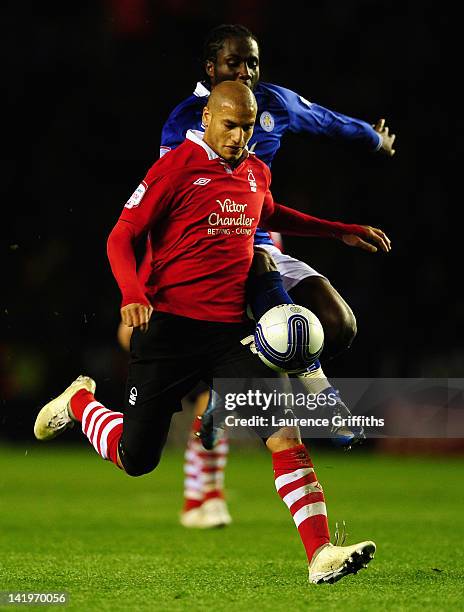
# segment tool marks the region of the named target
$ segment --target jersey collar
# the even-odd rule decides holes
[[[193,93],[196,97],[202,97],[209,96],[211,92],[210,91],[205,85],[203,82],[197,82],[195,89]]]
[[[200,146],[206,151],[209,161],[214,159],[219,158],[219,155],[210,147],[203,141],[204,132],[197,130],[189,129],[186,134],[186,138],[191,141]]]
[[[197,82],[194,90],[193,95],[197,97],[207,97],[211,94],[211,90],[210,90],[207,81],[200,81]],[[262,94],[261,88],[263,82],[259,81],[256,85],[253,90],[255,96]]]

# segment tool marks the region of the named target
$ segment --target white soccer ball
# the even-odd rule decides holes
[[[295,304],[282,304],[272,308],[263,315],[258,321],[254,336],[255,344],[258,355],[265,364],[275,371],[297,374],[302,372],[317,359],[323,350],[324,340],[324,334],[322,326],[316,315],[306,308]]]

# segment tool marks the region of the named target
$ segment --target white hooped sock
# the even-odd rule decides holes
[[[319,366],[315,368],[312,366],[306,371],[298,375],[298,379],[308,392],[318,394],[324,391],[329,388],[332,388],[332,386],[325,375],[319,362],[315,363]]]

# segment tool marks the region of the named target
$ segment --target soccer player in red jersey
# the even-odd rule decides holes
[[[205,80],[197,83],[193,93],[174,108],[163,126],[160,151],[162,155],[178,146],[184,139],[188,129],[201,129],[203,108],[211,91],[224,80],[239,81],[254,91],[258,106],[257,119],[250,147],[260,159],[270,166],[278,152],[283,138],[289,133],[323,137],[369,152],[393,157],[395,137],[381,119],[373,126],[366,122],[323,107],[287,88],[260,81],[260,45],[255,35],[242,25],[223,24],[215,28],[206,36],[203,53]],[[259,246],[261,275],[250,283],[249,304],[257,320],[266,308],[293,300],[315,312],[324,327],[325,345],[322,357],[325,362],[349,348],[356,334],[356,320],[351,308],[326,277],[306,263],[281,252],[268,232],[259,227],[255,233],[255,246]],[[227,435],[222,435],[214,448],[206,451],[196,435],[201,422],[194,419],[185,454],[184,503],[180,519],[183,526],[201,528],[227,524],[232,521],[225,500],[223,483],[228,451]],[[326,377],[318,359],[300,379],[308,393],[337,393],[337,405],[332,412],[345,416],[351,415],[348,408]],[[334,444],[347,448],[365,438],[363,427],[333,427],[328,435]],[[208,403],[209,392],[197,394],[194,413],[202,415]],[[120,328],[120,337],[127,335],[128,328]],[[210,400],[206,415],[215,408]],[[269,305],[267,296],[272,293],[274,302]],[[280,276],[280,290],[274,286]]]
[[[155,163],[127,203],[108,240],[108,254],[113,272],[122,294],[121,316],[124,324],[134,327],[124,413],[106,409],[95,397],[95,383],[90,377],[80,376],[59,396],[42,408],[36,420],[34,431],[37,439],[53,439],[76,421],[81,422],[83,431],[98,453],[133,477],[152,471],[159,463],[173,413],[179,410],[181,399],[202,379],[210,382],[214,378],[271,378],[277,376],[239,342],[251,330],[245,316],[245,286],[253,255],[253,235],[258,224],[269,229],[298,235],[335,237],[369,250],[373,247],[389,252],[389,239],[382,231],[371,227],[326,221],[300,213],[274,202],[269,187],[271,178],[269,168],[245,149],[256,119],[256,101],[250,89],[241,83],[225,82],[215,88],[204,111],[205,134],[189,132],[186,141],[173,152]],[[317,479],[313,465],[296,427],[284,427],[270,432],[263,440],[272,454],[276,489],[290,510],[308,557],[310,583],[334,582],[350,573],[355,573],[370,561],[375,551],[375,543],[367,541],[351,546],[331,545],[323,490]],[[142,287],[137,274],[134,243],[150,229],[152,237],[152,272]]]

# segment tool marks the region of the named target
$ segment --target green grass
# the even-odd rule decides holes
[[[347,520],[350,542],[373,538],[379,549],[368,569],[333,585],[308,586],[305,553],[286,507],[274,491],[270,459],[265,452],[232,449],[227,476],[230,508],[235,522],[227,530],[187,531],[176,523],[182,496],[182,453],[167,451],[157,472],[133,480],[96,456],[92,449],[30,443],[22,446],[0,449],[0,591],[69,592],[69,610],[177,611],[214,610],[360,610],[463,610],[463,512],[462,460],[454,459],[402,459],[369,454],[361,449],[347,454],[316,452],[313,460],[326,494],[331,525],[343,519]],[[41,610],[60,608],[41,606]]]

